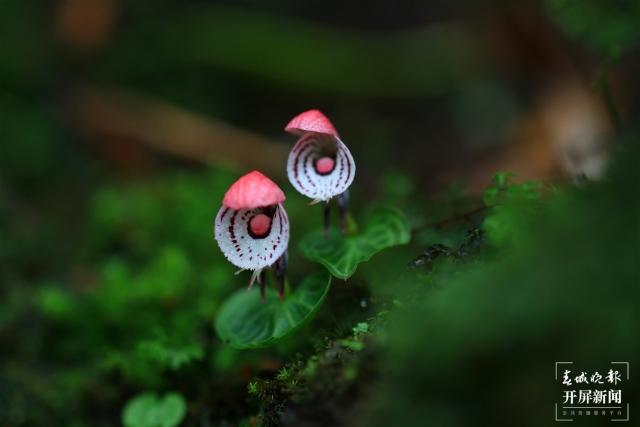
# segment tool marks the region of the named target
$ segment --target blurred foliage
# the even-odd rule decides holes
[[[512,132],[518,116],[521,112],[519,104],[513,89],[498,81],[484,81],[480,80],[461,86],[452,97],[451,104],[452,119],[459,134],[466,144],[476,147],[486,147],[497,146],[507,140],[508,132]]]
[[[640,174],[637,166],[640,154],[635,135],[629,135],[628,145],[618,151],[614,168],[605,181],[558,192],[547,200],[532,220],[521,221],[521,216],[531,216],[530,209],[516,200],[506,203],[515,207],[511,210],[495,212],[486,219],[485,224],[495,216],[512,216],[515,220],[495,222],[492,226],[503,231],[489,240],[500,253],[489,261],[477,263],[472,272],[442,277],[440,290],[427,299],[395,314],[390,321],[383,367],[384,379],[378,386],[380,390],[364,425],[478,425],[478,419],[489,425],[538,425],[551,423],[553,407],[563,396],[552,376],[555,361],[572,361],[604,371],[613,360],[633,361],[640,357],[640,348],[635,338],[640,319],[637,309],[639,268],[637,261],[640,230]],[[625,402],[636,402],[640,391],[632,382],[622,384]],[[518,239],[507,244],[501,236],[517,232]],[[601,425],[609,420],[588,420],[590,425]]]
[[[134,397],[128,402],[123,410],[122,418],[122,422],[125,427],[177,427],[183,419],[186,413],[187,405],[184,399],[181,395],[174,393],[168,393],[160,399],[154,393],[143,393]]]
[[[492,207],[492,215],[484,220],[483,227],[492,242],[496,245],[502,247],[519,244],[520,240],[520,231],[533,221],[539,208],[538,200],[541,196],[540,192],[541,184],[535,181],[528,181],[521,184],[506,184],[507,177],[516,175],[508,173],[498,173],[493,178],[494,185],[485,189],[484,196],[485,205]]]
[[[546,0],[547,7],[551,16],[559,23],[561,28],[570,36],[581,39],[593,47],[608,55],[613,49],[619,53],[621,49],[627,50],[638,46],[640,42],[640,28],[638,24],[640,17],[640,3],[635,0],[613,0],[605,2],[594,0]]]
[[[481,73],[486,64],[482,54],[483,48],[463,26],[450,23],[396,32],[389,35],[352,31],[324,24],[315,23],[288,16],[262,12],[252,9],[192,2],[176,13],[172,8],[173,18],[152,27],[142,27],[143,19],[134,20],[140,27],[133,25],[108,54],[101,77],[118,80],[137,78],[138,84],[142,75],[152,75],[154,81],[175,71],[176,64],[229,70],[260,79],[263,84],[273,84],[281,88],[322,90],[337,94],[377,96],[398,96],[439,94],[452,90],[456,85]],[[165,3],[155,7],[158,14],[170,6]],[[139,16],[150,12],[145,8],[131,12]],[[155,40],[154,49],[148,49],[148,40]],[[206,87],[212,87],[215,83],[203,81]],[[189,82],[183,81],[179,84],[189,86]]]
[[[2,302],[0,331],[13,339],[3,352],[4,370],[3,400],[11,410],[1,411],[3,425],[39,424],[36,417],[66,418],[49,412],[59,407],[80,410],[85,393],[103,396],[98,400],[111,399],[121,380],[143,387],[162,387],[168,378],[162,374],[182,369],[211,354],[209,329],[221,295],[227,292],[233,270],[212,243],[210,223],[217,209],[210,199],[221,199],[234,175],[218,172],[197,179],[184,175],[130,188],[107,187],[97,192],[91,201],[84,241],[77,247],[73,257],[62,260],[70,265],[66,272],[48,271],[50,276],[26,287],[18,264],[12,264],[12,252],[2,254],[3,277]],[[32,241],[31,246],[23,245],[23,259],[33,250],[35,256],[47,259],[58,247],[38,248],[38,241]],[[52,373],[41,377],[34,384],[28,366],[37,360],[39,368]],[[5,242],[20,238],[12,234],[20,229],[2,227]],[[58,246],[75,243],[57,232]],[[43,408],[44,412],[26,410],[35,406]]]

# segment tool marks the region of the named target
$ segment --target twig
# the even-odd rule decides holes
[[[226,167],[234,167],[239,170],[259,170],[271,177],[282,179],[286,177],[286,169],[281,166],[286,163],[289,150],[287,146],[260,135],[236,127],[222,121],[187,110],[136,92],[116,87],[103,88],[88,86],[80,89],[72,107],[73,122],[80,131],[91,137],[101,137],[108,141],[110,135],[122,137],[131,142],[137,141],[155,149],[184,159]]]
[[[437,229],[441,228],[451,223],[454,223],[466,219],[471,216],[488,208],[491,208],[493,205],[489,206],[482,206],[471,211],[436,223],[426,225],[412,229],[411,232],[413,234],[432,228]]]

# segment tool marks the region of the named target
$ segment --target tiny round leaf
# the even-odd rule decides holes
[[[154,393],[150,392],[146,392],[137,395],[130,399],[125,406],[122,412],[122,422],[125,427],[174,427],[178,426],[185,416],[187,407],[186,402],[182,395],[175,393],[169,393],[160,398]]]

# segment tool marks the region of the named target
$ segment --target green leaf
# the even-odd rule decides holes
[[[520,198],[525,199],[536,199],[540,198],[540,194],[541,184],[537,182],[533,181],[529,181],[524,183],[520,185],[509,185],[507,188],[507,193],[509,197],[513,200]]]
[[[215,328],[218,335],[223,341],[238,349],[251,349],[269,347],[290,336],[314,318],[328,293],[331,277],[326,270],[322,268],[307,276],[293,293],[286,295],[284,301],[280,303],[277,291],[271,288],[266,288],[266,303],[262,303],[257,291],[249,293],[242,289],[231,295],[222,305],[215,322]]]
[[[501,190],[505,188],[506,184],[506,179],[509,177],[514,177],[517,175],[516,174],[509,172],[500,172],[493,175],[492,180],[495,183],[497,188]]]
[[[636,0],[603,1],[599,0],[546,0],[548,14],[560,27],[568,35],[586,42],[593,47],[604,53],[616,47],[625,49],[631,49],[637,46],[640,39],[640,26],[638,26],[638,17],[640,13],[640,3]]]
[[[146,392],[137,395],[130,399],[125,406],[122,412],[122,422],[125,427],[174,427],[180,424],[186,414],[187,405],[183,396],[177,393],[168,393],[161,399],[154,393],[150,392]]]
[[[336,231],[330,232],[326,240],[321,229],[303,239],[299,246],[300,253],[307,258],[325,265],[334,276],[344,279],[348,278],[356,271],[357,265],[361,262],[369,260],[375,253],[392,246],[405,244],[409,242],[411,236],[408,224],[402,213],[395,209],[387,208],[376,211],[364,231],[360,235],[343,237]]]
[[[492,179],[495,184],[494,186],[486,188],[484,192],[484,201],[486,206],[491,206],[497,204],[509,203],[517,199],[525,199],[532,200],[539,199],[541,195],[542,183],[535,181],[527,181],[521,184],[514,184],[506,185],[507,178],[517,176],[512,173],[499,172],[495,174]]]
[[[369,327],[368,323],[364,322],[361,322],[357,324],[357,326],[352,328],[355,337],[356,336],[360,334],[367,333],[369,332]]]
[[[195,360],[201,360],[204,356],[204,351],[200,346],[194,345],[188,345],[177,347],[168,345],[160,340],[143,340],[138,343],[137,350],[137,354],[143,358],[154,362],[164,367],[168,367],[175,371]]]
[[[485,189],[484,194],[484,200],[485,206],[490,206],[494,204],[499,191],[497,187],[489,187]]]

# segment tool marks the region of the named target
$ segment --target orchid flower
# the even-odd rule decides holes
[[[275,183],[258,171],[254,171],[242,177],[231,186],[223,198],[222,206],[216,217],[214,233],[219,246],[226,258],[233,264],[241,269],[238,273],[244,270],[254,270],[247,290],[250,291],[255,280],[260,284],[261,298],[264,303],[264,288],[265,284],[262,273],[264,268],[271,266],[276,272],[281,302],[284,294],[284,278],[287,260],[287,249],[290,231],[288,218],[282,204],[286,196]]]
[[[348,201],[348,188],[353,181],[355,174],[355,163],[349,150],[339,138],[337,131],[327,117],[317,110],[310,110],[297,116],[285,127],[285,131],[301,136],[289,155],[287,166],[288,177],[293,186],[302,194],[314,199],[311,205],[324,200],[325,236],[327,236],[329,225],[329,206],[328,202],[333,196],[338,196],[338,205],[341,212],[341,222],[342,234],[346,235],[346,213]]]

